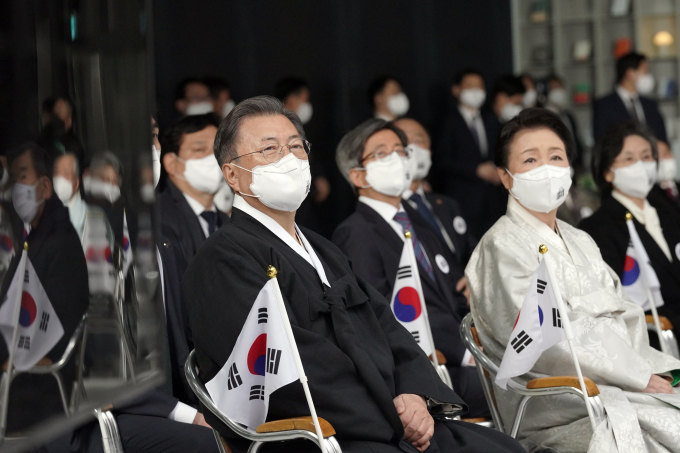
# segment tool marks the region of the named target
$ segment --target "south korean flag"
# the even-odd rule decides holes
[[[11,344],[15,327],[17,329],[17,341],[15,345],[14,366],[18,371],[26,371],[38,363],[60,340],[64,334],[64,329],[25,251],[20,260],[27,260],[23,275],[16,271],[0,307],[0,331],[7,345]],[[16,310],[19,310],[18,325],[15,326]],[[19,292],[21,292],[20,303],[17,307]],[[22,267],[20,262],[17,270]]]
[[[552,283],[549,279],[545,260],[541,260],[539,267],[535,273],[514,326],[495,381],[498,386],[505,389],[509,378],[522,375],[530,371],[543,352],[566,338],[562,324],[562,317],[567,315],[560,312],[551,287]]]
[[[268,281],[258,294],[230,356],[225,364],[215,377],[206,384],[206,388],[218,408],[233,420],[244,425],[253,431],[266,420],[270,395],[276,390],[300,378],[294,359],[291,345],[287,336],[282,317],[287,315],[280,313],[274,290]]]
[[[391,307],[394,314],[397,319],[410,333],[428,356],[433,355],[432,345],[433,343],[430,337],[430,329],[428,325],[423,312],[424,308],[424,303],[419,294],[414,268],[417,264],[411,262],[411,255],[407,247],[411,247],[411,241],[405,241],[397,272],[391,300]]]

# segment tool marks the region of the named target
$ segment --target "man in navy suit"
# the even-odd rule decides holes
[[[486,96],[484,80],[479,72],[468,68],[456,75],[451,89],[457,104],[443,120],[434,148],[432,181],[437,191],[453,198],[459,202],[467,220],[472,234],[478,238],[504,213],[508,194],[503,192],[496,169],[491,159],[500,127],[500,123],[493,113],[482,109]]]
[[[659,140],[668,143],[664,120],[660,113],[657,102],[645,96],[651,94],[654,87],[654,79],[649,70],[648,62],[645,56],[639,53],[631,52],[618,59],[617,64],[617,86],[613,92],[596,101],[593,107],[593,129],[595,141],[599,139],[608,129],[617,124],[635,119],[646,125]]]

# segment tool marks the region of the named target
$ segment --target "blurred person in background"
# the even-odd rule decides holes
[[[219,115],[221,119],[225,118],[234,107],[235,103],[231,96],[231,92],[230,87],[227,81],[218,77],[207,77],[202,81],[208,86],[213,105],[213,111]]]
[[[369,86],[367,91],[369,103],[373,108],[375,118],[379,118],[387,121],[391,121],[403,116],[408,112],[410,105],[407,95],[403,92],[403,88],[401,84],[395,77],[388,75],[384,75],[373,80]]]
[[[525,92],[522,99],[522,106],[525,108],[531,108],[535,107],[540,106],[539,103],[537,87],[535,79],[527,73],[520,74],[520,78],[525,88]]]
[[[81,169],[85,163],[85,153],[82,145],[74,132],[74,107],[72,102],[69,98],[62,96],[55,96],[57,97],[48,98],[43,101],[43,109],[41,117],[43,128],[37,141],[40,146],[47,151],[49,157],[53,160],[62,155],[68,152],[73,153],[77,158]]]
[[[634,119],[646,125],[658,140],[668,143],[667,135],[664,120],[659,110],[657,102],[648,96],[652,95],[655,83],[654,77],[649,70],[649,65],[645,55],[634,52],[630,52],[617,60],[616,67],[617,86],[613,92],[595,101],[593,105],[593,131],[596,142],[611,127]]]
[[[475,238],[480,238],[484,233],[504,212],[507,196],[500,186],[500,180],[495,166],[492,161],[492,156],[500,126],[499,122],[492,112],[482,109],[486,99],[485,83],[481,73],[473,69],[465,69],[455,75],[451,88],[456,104],[442,121],[432,157],[433,163],[432,181],[435,189],[459,202],[468,224],[468,228]],[[522,101],[519,95],[517,103]]]
[[[186,78],[179,83],[176,89],[175,96],[175,108],[182,116],[199,115],[214,112],[213,98],[211,96],[211,92],[208,86],[203,80],[196,78]]]
[[[310,100],[310,90],[308,84],[304,79],[297,77],[285,77],[277,82],[275,88],[275,96],[283,102],[285,108],[297,114],[302,124],[306,124],[312,119],[313,109]]]
[[[511,74],[507,74],[500,77],[494,84],[491,93],[491,106],[493,111],[501,123],[505,123],[519,114],[523,108],[524,97],[526,89],[522,79]]]
[[[431,141],[429,134],[421,124],[415,120],[408,118],[403,118],[394,122],[395,126],[402,130],[406,135],[410,152],[411,170],[413,179],[410,187],[402,194],[402,198],[408,202],[421,216],[455,256],[455,262],[463,269],[467,264],[469,258],[477,243],[467,226],[467,222],[457,201],[452,198],[436,193],[424,191],[423,183],[432,165]],[[457,290],[464,292],[465,283],[460,281],[457,285]]]
[[[657,143],[659,161],[656,182],[648,197],[649,202],[658,210],[680,215],[680,196],[676,182],[678,177],[677,170],[677,163],[669,146],[665,142],[659,141]]]
[[[569,94],[565,87],[564,80],[556,74],[551,74],[546,79],[546,85],[547,91],[545,108],[546,108],[558,114],[570,131],[575,143],[577,154],[577,158],[572,164],[578,174],[582,169],[582,164],[581,159],[583,151],[583,147],[581,141],[577,123],[572,113],[568,110],[569,102]]]
[[[622,280],[625,289],[638,276],[631,276],[636,270],[628,265],[627,251],[631,240],[626,223],[626,213],[631,212],[638,236],[649,257],[651,265],[658,278],[664,305],[658,308],[658,314],[668,317],[677,330],[680,325],[680,253],[680,223],[677,216],[666,216],[652,206],[647,198],[656,181],[658,156],[656,142],[650,131],[638,121],[630,121],[612,127],[602,136],[593,152],[593,171],[602,195],[602,206],[592,216],[582,221],[578,227],[590,234],[598,246],[605,261]]]

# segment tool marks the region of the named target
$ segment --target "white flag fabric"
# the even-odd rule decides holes
[[[510,341],[504,353],[495,382],[501,388],[506,389],[507,382],[510,378],[522,375],[530,371],[543,352],[566,338],[562,324],[562,320],[557,302],[550,287],[551,283],[547,271],[545,258],[543,259],[533,277],[531,285],[527,293],[510,337]]]
[[[650,310],[651,306],[645,286],[649,288],[650,292],[655,300],[655,306],[658,307],[664,305],[660,290],[660,284],[656,274],[650,263],[649,258],[636,230],[632,220],[627,220],[626,223],[629,231],[630,241],[627,249],[622,280],[623,289],[630,299],[645,310]]]
[[[391,307],[394,314],[397,319],[413,336],[416,341],[428,356],[433,353],[432,346],[433,342],[430,336],[430,330],[423,313],[424,303],[419,296],[418,289],[414,267],[418,264],[411,262],[411,254],[408,249],[411,245],[411,241],[406,240],[404,244],[395,281],[391,302]]]
[[[129,232],[127,220],[125,211],[124,214],[124,219],[123,242],[122,246],[123,256],[123,275],[126,276],[129,268],[132,263],[133,258]]]
[[[105,218],[103,213],[95,212],[88,212],[84,224],[82,242],[88,270],[88,274],[89,290],[90,294],[98,294],[113,295],[115,284],[115,271],[114,267],[111,247],[109,242]]]
[[[219,409],[231,419],[253,430],[266,421],[270,394],[276,390],[300,378],[294,359],[291,345],[287,336],[282,317],[288,315],[280,312],[273,287],[274,279],[270,279],[264,286],[258,295],[248,316],[231,354],[226,363],[213,379],[206,384],[208,392]]]
[[[46,294],[30,261],[25,253],[21,259],[27,260],[24,275],[15,274],[0,308],[0,331],[7,345],[11,345],[16,317],[16,309],[20,310],[19,316],[17,341],[14,359],[14,367],[19,371],[29,370],[57,344],[64,334],[64,329],[53,307]],[[20,307],[16,306],[18,291],[22,291]],[[21,268],[20,264],[17,269]]]

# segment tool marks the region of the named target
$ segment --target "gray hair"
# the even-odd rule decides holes
[[[119,181],[119,185],[122,184],[122,166],[120,161],[114,153],[110,151],[104,151],[94,155],[90,163],[89,167],[92,172],[99,169],[107,166],[111,166],[117,174]]]
[[[336,163],[341,173],[351,186],[355,188],[349,176],[350,169],[362,167],[362,158],[366,143],[372,135],[382,130],[391,130],[396,133],[405,147],[408,143],[405,133],[391,122],[376,118],[372,118],[362,123],[346,134],[342,138],[336,149]]]
[[[302,124],[298,116],[293,112],[284,108],[283,103],[275,97],[263,95],[247,99],[237,104],[221,123],[216,136],[214,144],[214,154],[220,166],[233,160],[239,157],[236,147],[239,140],[239,130],[243,120],[249,117],[282,115],[289,119],[296,129],[301,137],[305,140],[305,136]]]

